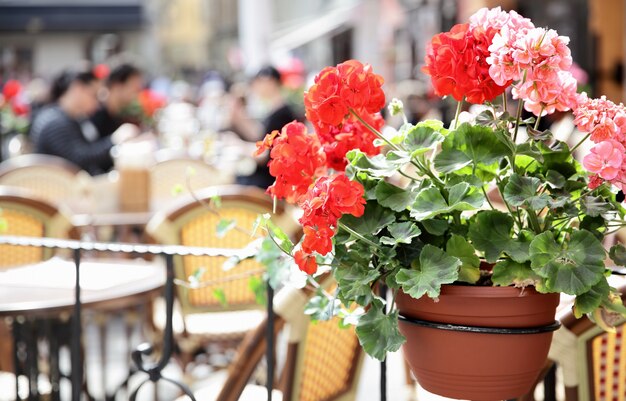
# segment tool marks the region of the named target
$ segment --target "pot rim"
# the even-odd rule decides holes
[[[518,297],[544,295],[553,295],[561,296],[557,293],[539,293],[533,286],[529,286],[522,288],[510,286],[482,286],[455,284],[445,284],[441,286],[440,295],[444,295],[467,296],[485,298],[499,298]]]
[[[502,334],[506,335],[533,334],[539,334],[551,332],[558,330],[561,326],[561,323],[557,320],[550,324],[536,327],[516,328],[501,328],[493,327],[471,326],[447,323],[439,323],[412,318],[408,318],[401,315],[398,316],[400,322],[407,323],[427,328],[450,331],[454,331],[484,334]]]

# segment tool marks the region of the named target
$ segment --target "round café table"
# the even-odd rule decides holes
[[[0,316],[11,322],[13,338],[13,365],[16,376],[16,395],[18,376],[25,375],[29,380],[29,400],[39,400],[37,384],[38,370],[38,340],[43,338],[49,345],[50,366],[51,400],[58,400],[60,375],[58,364],[58,351],[60,346],[67,344],[71,336],[68,322],[71,318],[74,310],[75,296],[75,266],[73,262],[57,258],[53,258],[47,261],[0,271]],[[165,280],[165,270],[162,265],[143,261],[133,261],[126,259],[104,260],[87,260],[81,262],[80,268],[81,278],[81,303],[83,310],[116,313],[149,304],[162,290]]]

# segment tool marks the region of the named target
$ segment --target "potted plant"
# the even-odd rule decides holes
[[[574,311],[578,317],[586,315],[610,330],[612,314],[626,315],[619,293],[608,285],[607,253],[617,265],[625,262],[626,249],[620,244],[606,251],[601,240],[625,224],[622,191],[626,184],[626,108],[604,99],[591,99],[576,92],[576,81],[569,71],[572,62],[567,39],[548,29],[536,28],[528,18],[496,8],[479,10],[470,20],[432,38],[423,71],[430,76],[436,94],[458,100],[457,116],[449,126],[434,120],[404,125],[390,135],[381,132],[384,123],[379,112],[385,105],[382,78],[368,65],[352,60],[322,70],[304,96],[306,114],[315,131],[296,121],[268,135],[258,146],[259,153],[270,149],[269,169],[276,181],[267,191],[273,196],[301,206],[303,238],[296,246],[274,228],[269,230],[276,244],[293,257],[300,269],[311,275],[330,270],[338,283],[335,294],[322,294],[307,308],[317,319],[339,314],[354,324],[363,350],[379,360],[405,343],[405,354],[419,382],[425,389],[448,397],[478,400],[512,399],[530,390],[546,358],[553,330],[559,327],[554,319],[560,293],[575,296]],[[571,147],[537,128],[543,115],[572,109],[578,127],[595,146],[580,164],[572,155],[581,143]],[[460,116],[463,102],[485,106],[481,114]],[[518,102],[517,113],[508,114],[505,93],[508,89]],[[402,112],[401,102],[394,100],[388,105],[392,114]],[[389,287],[391,297],[378,296],[381,286]],[[536,116],[522,121],[523,108]]]

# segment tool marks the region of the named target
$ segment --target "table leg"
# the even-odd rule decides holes
[[[49,337],[48,335],[49,343],[49,354],[51,393],[51,401],[60,401],[60,378],[59,353],[60,345],[59,347],[60,322],[54,320],[50,322],[51,332]]]
[[[15,318],[12,323],[13,349],[13,366],[15,378],[15,393],[16,395],[15,400],[18,401],[20,400],[19,391],[19,378],[23,373],[22,365],[20,355],[22,344],[22,325]]]
[[[28,321],[25,323],[26,331],[26,363],[29,386],[29,401],[39,401],[38,386],[38,377],[39,373],[38,368],[38,356],[37,335],[38,321]]]

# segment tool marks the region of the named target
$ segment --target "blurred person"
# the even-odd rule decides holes
[[[106,83],[107,91],[105,99],[95,113],[91,116],[90,120],[97,132],[98,138],[101,138],[112,135],[124,122],[123,114],[126,109],[137,100],[144,84],[143,75],[140,69],[128,63],[124,63],[113,69],[108,75],[106,79]]]
[[[247,115],[245,103],[240,99],[236,99],[233,105],[231,115],[231,124],[234,131],[246,141],[255,142],[261,140],[266,134],[276,130],[281,130],[283,126],[297,119],[296,113],[287,103],[283,93],[280,72],[272,66],[266,66],[259,71],[251,82],[251,87],[259,113],[264,115],[260,124]],[[275,178],[270,175],[267,165],[267,157],[258,160],[257,168],[252,175],[237,177],[237,183],[244,185],[251,185],[266,188],[272,184]]]
[[[99,105],[97,95],[100,88],[100,82],[91,70],[65,70],[53,82],[51,90],[51,99],[53,103],[39,112],[32,125],[30,134],[34,145],[34,152],[62,157],[82,168],[92,175],[105,173],[112,164],[111,149],[115,146],[137,135],[137,128],[128,124],[123,125],[115,131],[112,135],[90,141],[85,137],[80,122],[96,111]]]

